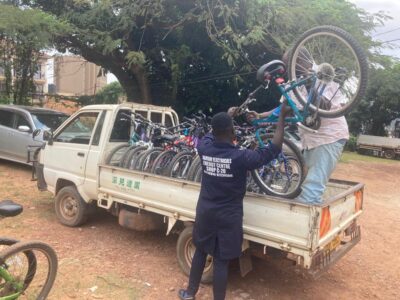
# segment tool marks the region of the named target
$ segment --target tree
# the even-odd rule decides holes
[[[82,106],[92,104],[115,104],[119,103],[120,98],[126,96],[122,87],[119,82],[112,82],[101,89],[96,95],[92,95],[88,96],[89,95],[78,97],[80,98],[76,101]]]
[[[400,87],[398,83],[400,79],[400,63],[397,62],[391,65],[383,67],[381,66],[377,67],[377,66],[370,69],[369,84],[365,97],[354,111],[350,114],[348,119],[350,130],[353,134],[364,133],[375,135],[384,136],[386,135],[385,126],[388,126],[392,120],[400,116],[400,103],[399,99],[400,91]]]
[[[0,4],[0,67],[4,70],[5,80],[5,97],[9,98],[13,97],[14,104],[26,104],[28,97],[35,89],[33,78],[37,71],[38,61],[40,57],[42,49],[51,45],[54,36],[58,34],[66,27],[53,17],[41,11],[34,9],[27,9],[23,10],[13,5]]]
[[[264,0],[247,1],[243,0],[139,0],[78,1],[60,0],[55,1],[39,0],[22,1],[22,3],[49,13],[66,22],[71,26],[71,31],[58,38],[58,49],[62,51],[67,50],[80,55],[115,74],[127,94],[128,100],[149,103],[175,104],[183,111],[188,107],[206,107],[217,103],[220,107],[238,100],[237,90],[246,91],[251,80],[243,75],[252,72],[262,63],[272,58],[278,58],[299,34],[313,26],[320,24],[328,24],[337,25],[348,30],[368,47],[373,44],[367,34],[383,17],[379,15],[372,16],[345,0],[282,0],[278,1]],[[195,90],[202,96],[189,99],[189,104],[187,96],[196,96]],[[209,78],[218,79],[211,81],[205,81]]]

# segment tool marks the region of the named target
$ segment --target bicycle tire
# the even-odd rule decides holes
[[[188,176],[189,170],[194,158],[194,152],[190,151],[182,151],[175,155],[168,166],[168,167],[165,172],[166,176],[168,176],[172,178],[186,179]],[[187,162],[189,165],[185,165],[186,171],[184,174],[179,174],[179,176],[175,176],[177,175],[173,173],[178,163],[185,159],[188,159]]]
[[[151,173],[158,175],[164,175],[169,163],[170,163],[173,158],[177,153],[175,150],[167,150],[163,152],[159,154],[159,155],[155,160],[151,170]]]
[[[144,146],[139,146],[130,150],[125,162],[125,165],[122,167],[129,169],[135,169],[135,167],[137,160],[138,156],[144,151],[148,149],[148,147]]]
[[[290,192],[281,192],[269,185],[260,177],[259,170],[261,168],[250,171],[254,180],[263,192],[270,195],[286,198],[294,198],[300,194],[302,182],[304,181],[306,172],[305,169],[305,165],[303,157],[300,151],[296,145],[288,139],[284,138],[283,142],[283,146],[284,152],[287,158],[296,160],[298,164],[299,173],[300,173],[297,183],[294,187]],[[273,137],[269,134],[262,136],[263,140],[267,140]],[[265,166],[261,167],[264,168]]]
[[[29,251],[28,250],[25,254],[27,257],[29,264],[29,268],[25,277],[24,283],[24,287],[28,287],[32,280],[36,272],[36,268],[37,264],[35,256],[33,252]],[[15,239],[4,237],[0,237],[0,246],[4,245],[6,246],[10,246],[15,244],[19,242],[20,241]],[[5,249],[1,248],[0,253]]]
[[[121,149],[130,147],[129,144],[122,144],[124,145],[119,145],[112,149],[110,153],[107,156],[105,160],[105,164],[108,165],[119,166],[119,165],[121,158],[122,157],[117,158],[117,162],[112,164],[113,163],[111,163],[115,154],[121,150]],[[125,152],[121,155],[123,156]]]
[[[304,46],[308,41],[314,37],[328,36],[340,40],[343,44],[348,46],[348,51],[353,54],[360,73],[359,84],[358,82],[357,90],[353,96],[351,101],[340,108],[335,110],[328,110],[322,109],[310,104],[309,109],[313,113],[317,111],[319,116],[329,118],[336,118],[344,115],[350,112],[361,100],[364,96],[366,91],[368,79],[368,61],[366,53],[358,42],[347,32],[340,28],[333,26],[318,26],[306,31],[295,43],[290,52],[289,57],[289,63],[288,67],[289,79],[291,81],[296,79],[296,57],[304,61],[304,58],[300,58],[301,49],[308,48]],[[293,90],[295,96],[304,107],[307,103],[307,100],[298,87]],[[335,75],[339,77],[339,73],[335,73],[337,67],[345,67],[346,65],[346,60],[343,60],[344,65],[332,65]],[[350,80],[347,84],[349,88],[353,89],[354,85],[354,79],[352,83]],[[353,59],[349,58],[347,62],[352,61],[353,63]],[[336,46],[337,50],[342,48]],[[318,65],[321,66],[325,61]]]
[[[47,259],[48,263],[48,270],[45,282],[43,284],[40,288],[39,294],[35,298],[39,300],[43,300],[46,299],[54,283],[57,274],[58,262],[57,256],[54,250],[48,245],[42,242],[38,241],[29,241],[25,242],[19,242],[11,246],[0,253],[0,260],[1,264],[7,265],[7,261],[13,256],[19,253],[23,252],[24,254],[28,252],[39,251],[43,253]],[[26,286],[24,289],[24,293],[27,294]]]
[[[162,153],[164,149],[160,147],[156,147],[151,149],[150,149],[143,152],[138,159],[138,165],[137,169],[144,172],[151,172],[152,167],[156,158],[157,158],[160,153]]]
[[[120,160],[119,167],[124,167],[124,165],[125,165],[129,154],[131,150],[139,146],[137,145],[132,145],[131,147],[130,145],[122,156]]]
[[[196,182],[201,182],[202,171],[201,162],[200,156],[197,155],[194,159],[190,168],[188,172],[187,180],[188,180]]]

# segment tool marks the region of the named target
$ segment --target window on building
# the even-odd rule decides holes
[[[37,70],[34,75],[34,79],[42,79],[42,67],[39,63],[39,65],[37,65]]]
[[[89,144],[96,121],[99,114],[98,112],[83,112],[70,121],[68,125],[53,139],[57,142],[71,143],[80,144]]]

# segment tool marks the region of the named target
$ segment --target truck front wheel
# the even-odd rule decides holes
[[[66,186],[59,191],[55,199],[55,209],[56,215],[59,221],[64,225],[72,227],[78,226],[84,223],[87,218],[88,204],[86,204],[74,186]]]
[[[177,258],[179,265],[184,273],[189,277],[193,257],[196,249],[195,245],[193,243],[192,237],[193,227],[189,226],[184,229],[180,234],[177,243]],[[202,276],[201,283],[211,283],[213,279],[213,260],[211,256],[207,256],[205,268]]]

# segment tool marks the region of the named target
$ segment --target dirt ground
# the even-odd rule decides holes
[[[52,196],[48,193],[38,192],[34,182],[30,182],[30,167],[0,160],[0,198],[10,198],[24,205],[24,212],[18,217],[2,220],[0,224],[0,234],[24,240],[37,239],[50,243],[56,250],[59,258],[59,273],[50,299],[177,299],[177,290],[186,284],[187,279],[178,266],[175,255],[176,235],[165,236],[163,232],[141,233],[125,229],[119,226],[115,217],[100,213],[81,228],[71,228],[60,225],[57,221],[54,213]],[[233,263],[230,268],[230,275],[227,294],[228,299],[400,299],[400,217],[400,162],[374,159],[370,161],[353,160],[349,158],[340,163],[333,177],[362,182],[366,184],[364,203],[365,212],[361,217],[359,222],[362,227],[362,238],[360,243],[318,280],[307,279],[293,268],[273,262],[254,260],[254,271],[241,279],[238,265]],[[202,286],[197,299],[211,299],[212,291],[211,286]]]

